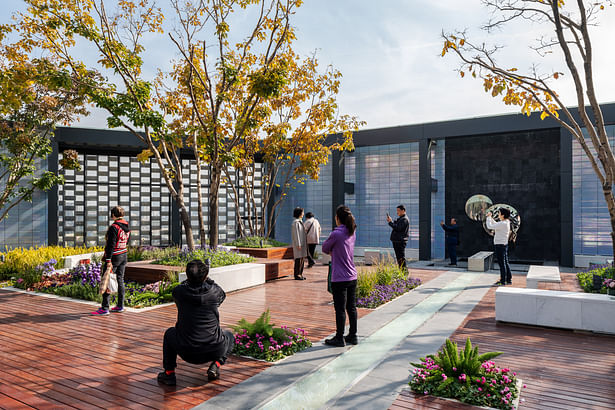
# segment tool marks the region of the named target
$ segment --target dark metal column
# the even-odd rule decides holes
[[[58,186],[54,185],[47,193],[48,209],[47,223],[48,231],[48,245],[58,245],[58,222],[59,224],[58,215],[59,212],[58,207]],[[49,171],[57,174],[59,170],[59,148],[57,140],[54,138],[51,140],[52,152],[47,158],[48,166]]]
[[[573,199],[572,176],[572,135],[562,127],[560,130],[560,213],[561,223],[560,242],[561,246],[559,262],[561,266],[574,267],[573,240]]]
[[[344,191],[345,193],[345,161],[344,152],[333,151],[332,156],[332,214],[333,228],[335,228],[335,213],[338,206],[344,204],[345,198]]]
[[[431,160],[428,139],[423,139],[419,141],[419,222],[419,260],[431,260],[431,189],[432,185],[431,176]]]

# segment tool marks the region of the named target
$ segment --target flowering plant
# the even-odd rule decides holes
[[[414,392],[425,395],[429,394],[442,397],[453,398],[472,405],[485,406],[502,409],[514,409],[513,403],[519,394],[517,383],[516,373],[507,368],[499,368],[490,359],[502,353],[492,352],[478,355],[478,347],[472,348],[470,340],[466,339],[466,348],[458,353],[456,344],[447,339],[445,346],[437,356],[429,355],[425,358],[421,358],[421,363],[414,365],[413,375],[409,384]]]
[[[311,346],[311,341],[307,337],[307,331],[303,329],[296,329],[292,330],[285,326],[274,328],[275,324],[270,324],[270,314],[268,309],[253,324],[243,319],[237,325],[232,328],[235,330],[235,346],[234,353],[272,362],[293,354],[306,348]]]
[[[615,280],[613,279],[606,279],[603,281],[603,285],[609,288],[614,289],[615,289]]]
[[[399,278],[394,280],[394,282],[390,284],[380,285],[375,285],[372,291],[365,297],[359,297],[357,300],[357,307],[373,308],[377,307],[415,288],[421,284],[421,280],[418,278]]]

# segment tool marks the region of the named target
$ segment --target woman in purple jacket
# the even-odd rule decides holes
[[[335,220],[337,226],[322,245],[322,252],[331,255],[332,266],[331,285],[336,316],[336,336],[325,340],[325,344],[339,347],[343,347],[347,343],[355,345],[358,343],[357,332],[357,318],[356,297],[357,273],[353,259],[354,252],[356,224],[355,219],[350,210],[347,206],[341,205],[337,208]],[[349,335],[344,336],[344,331],[347,311],[349,319]]]

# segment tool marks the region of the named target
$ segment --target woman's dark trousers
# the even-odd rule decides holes
[[[117,255],[113,255],[111,259],[112,267],[113,272],[116,274],[118,284],[117,301],[117,308],[124,308],[124,298],[125,290],[124,277],[124,273],[127,261],[127,253]],[[108,310],[109,310],[110,305],[109,301],[110,297],[110,293],[103,293],[102,298],[102,308]],[[108,264],[104,263],[101,271],[101,275],[105,272]]]
[[[308,267],[310,267],[314,265],[315,263],[314,257],[315,251],[317,244],[308,244],[308,257],[307,255],[308,261]]]
[[[295,258],[294,261],[294,277],[297,278],[302,277],[304,268],[304,262],[305,258]]]
[[[218,345],[209,347],[205,352],[197,350],[188,350],[180,348],[177,341],[177,332],[175,327],[171,327],[165,332],[163,342],[163,366],[165,370],[174,370],[177,366],[177,354],[186,362],[193,364],[203,364],[208,362],[217,361],[222,365],[226,362],[234,347],[234,337],[232,332],[228,330],[223,330],[224,341]]]
[[[348,313],[349,323],[349,335],[354,337],[357,333],[357,319],[356,294],[357,280],[352,280],[354,281],[332,282],[331,285],[336,316],[336,334],[339,338],[343,337],[344,333],[346,318],[346,313]]]
[[[509,265],[508,252],[508,245],[495,245],[495,249],[498,262],[500,269],[500,282],[504,284],[504,283],[508,283],[512,282],[512,275],[511,270]]]

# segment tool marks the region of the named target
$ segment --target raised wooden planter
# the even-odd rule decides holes
[[[185,271],[185,267],[151,264],[151,260],[145,261],[128,262],[125,271],[125,281],[132,281],[143,284],[153,283],[165,279],[167,276],[167,272],[171,271],[176,272],[180,272]]]
[[[248,248],[238,247],[234,249],[243,254],[247,254],[256,258],[271,259],[293,259],[293,251],[292,247],[282,247],[260,248]]]

